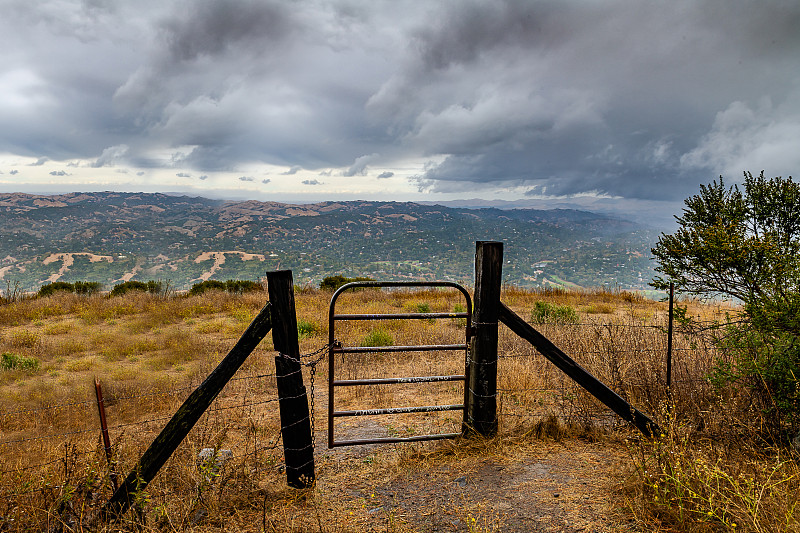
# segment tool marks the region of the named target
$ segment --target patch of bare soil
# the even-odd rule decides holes
[[[90,253],[78,252],[76,253],[59,253],[51,254],[43,260],[43,264],[46,265],[54,262],[61,261],[62,265],[58,272],[55,273],[45,280],[46,283],[53,283],[62,277],[74,263],[75,256],[87,256],[91,262],[107,261],[110,263],[114,262],[112,256],[103,256]]]
[[[263,254],[253,254],[237,251],[220,251],[218,252],[204,252],[197,257],[194,262],[199,263],[213,259],[214,263],[208,271],[203,273],[197,278],[191,281],[207,281],[220,269],[225,262],[226,254],[235,254],[239,255],[243,261],[247,261],[257,259],[261,261],[266,260]]]
[[[574,439],[562,442],[538,441],[507,449],[509,445],[498,445],[504,449],[469,450],[470,445],[454,443],[423,446],[428,452],[420,451],[409,456],[408,444],[341,448],[323,452],[317,461],[319,472],[318,487],[334,500],[346,502],[353,519],[363,531],[477,532],[494,531],[515,533],[530,532],[614,532],[629,531],[628,522],[613,505],[611,493],[620,480],[620,467],[628,458],[621,444],[611,442],[591,443]],[[362,462],[362,473],[369,464],[392,461],[393,454],[397,464],[384,468],[383,475],[352,475]],[[341,479],[344,472],[349,472],[349,479]]]

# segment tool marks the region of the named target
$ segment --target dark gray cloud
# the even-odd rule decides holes
[[[384,171],[377,176],[378,179],[383,179],[390,178],[394,176],[394,172],[388,171]]]
[[[242,176],[238,178],[240,180],[238,181],[249,182],[254,182],[255,180],[255,178],[254,177],[246,176]]]
[[[468,4],[436,28],[426,27],[418,33],[413,58],[370,101],[371,108],[383,117],[397,117],[406,141],[432,154],[445,154],[444,160],[416,177],[422,189],[437,191],[462,191],[487,183],[530,186],[530,194],[567,195],[591,191],[632,198],[680,197],[718,172],[770,163],[777,173],[789,171],[800,159],[778,147],[781,157],[758,158],[759,146],[745,147],[736,140],[744,126],[747,139],[762,126],[793,131],[800,115],[796,89],[799,34],[789,21],[798,21],[800,7],[772,4],[763,11],[740,4],[730,10],[718,2],[683,2],[681,11],[666,3],[633,8],[626,2],[596,4],[510,2],[501,7],[484,3]],[[749,108],[764,98],[779,100],[784,113],[761,119],[734,111],[743,121],[736,132],[714,133],[714,125],[729,106]],[[752,82],[754,71],[778,83],[771,90]],[[464,83],[464,72],[483,75],[483,81],[470,85]],[[776,145],[752,138],[768,152]],[[772,137],[782,137],[787,131],[775,131]]]
[[[743,169],[787,176],[800,168],[800,38],[800,3],[775,0],[753,3],[724,0],[680,0],[666,3],[614,0],[599,3],[574,0],[462,0],[371,2],[296,0],[143,0],[139,2],[37,2],[6,0],[0,24],[4,52],[0,57],[0,153],[34,158],[39,165],[80,161],[82,167],[125,167],[184,174],[218,172],[275,174],[256,165],[285,168],[287,177],[304,171],[370,180],[369,168],[381,168],[378,178],[409,176],[408,168],[424,168],[410,179],[416,189],[472,197],[513,190],[530,197],[593,194],[641,200],[681,199],[720,173],[737,180]]]
[[[185,178],[190,178],[191,176],[191,174],[183,172],[178,172],[180,173],[176,173],[177,178],[178,177]]]
[[[368,164],[379,159],[380,155],[376,153],[373,154],[365,155],[356,158],[352,165],[342,173],[343,176],[348,177],[359,175],[363,176],[366,175]]]
[[[305,185],[313,186],[322,184],[323,183],[317,180],[303,180],[301,183]]]
[[[271,182],[271,179],[267,178],[263,179],[261,181],[262,184],[267,184]]]
[[[124,144],[112,146],[104,149],[101,154],[91,165],[92,167],[97,168],[109,166],[113,166],[121,162],[123,162],[129,150],[129,145]]]
[[[283,175],[294,175],[302,169],[302,167],[296,165],[294,166],[282,173],[280,174]]]
[[[19,171],[15,169],[16,170],[12,170],[8,173],[12,175],[17,175]]]
[[[70,175],[66,172],[62,170],[58,171],[53,171],[49,172],[50,175],[55,176],[66,176]]]

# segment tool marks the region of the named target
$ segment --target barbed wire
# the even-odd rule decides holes
[[[302,368],[280,376],[276,372],[234,377],[228,381],[244,382],[268,378],[285,378],[302,372],[304,367],[310,370],[310,407],[308,416],[280,428],[276,437],[269,443],[233,457],[242,458],[280,447],[283,432],[303,422],[310,421],[312,436],[311,445],[300,448],[285,448],[285,451],[299,452],[314,448],[315,439],[314,420],[315,375],[317,366],[329,353],[332,346],[339,343],[335,341],[312,352],[293,357],[279,352],[276,356],[292,360],[300,364]],[[617,328],[650,329],[666,334],[666,327],[661,325],[642,324],[599,323],[563,324],[555,323],[540,324],[536,326],[605,328]],[[106,398],[106,403],[117,402],[152,397],[172,396],[196,388],[195,384],[172,389],[153,391],[117,396],[111,395]],[[564,395],[566,389],[562,388],[523,387],[519,388],[498,388],[494,394],[485,395],[468,388],[474,396],[481,398],[494,398],[526,392],[538,392]],[[90,433],[99,431],[98,427],[36,436],[0,442],[0,447]],[[55,404],[34,408],[21,409],[0,413],[0,417],[40,413],[44,411],[90,405],[94,403],[90,400]],[[577,354],[640,353],[658,353],[664,351],[666,347],[617,349],[612,347],[605,350],[581,350]],[[218,406],[208,409],[206,413],[237,409],[245,409],[280,401],[279,397],[232,405]],[[145,425],[170,419],[170,415],[141,421],[118,424],[108,428],[112,430]],[[0,472],[1,475],[44,467],[63,461],[63,457],[50,461]],[[499,411],[505,416],[534,418],[548,416],[531,412],[519,414],[507,412],[503,405]],[[530,353],[502,355],[498,359],[528,358],[541,355],[534,348]],[[683,339],[707,340],[693,331],[676,331],[676,335]],[[672,386],[691,383],[708,383],[707,379],[672,380]],[[598,419],[613,418],[613,414],[607,413],[594,413],[589,417]],[[467,356],[467,364],[490,365],[499,361],[473,361]],[[566,407],[556,400],[539,406],[555,407],[562,410]],[[696,348],[673,347],[673,352],[696,352]],[[719,321],[708,321],[709,329],[720,326]],[[285,399],[299,398],[308,394],[302,393]],[[93,450],[79,453],[85,456],[97,452]],[[310,462],[294,468],[299,470],[308,465]],[[225,396],[216,401],[229,397]]]
[[[57,404],[52,404],[48,406],[39,407],[35,408],[25,408],[13,411],[4,412],[0,412],[0,416],[9,416],[17,414],[25,414],[38,412],[72,406],[90,404],[95,403],[89,399],[88,401],[70,402],[61,403]]]
[[[36,436],[37,437],[25,437],[13,440],[0,441],[0,447],[15,444],[53,439],[55,438],[75,435],[89,433],[99,431],[99,428],[82,429]],[[252,406],[270,403],[279,401],[278,397],[264,400],[230,406],[209,408],[206,412],[213,412],[238,408],[244,408]],[[134,426],[144,425],[162,421],[169,420],[172,416],[166,416],[146,420],[119,424],[107,427],[111,430],[119,429]]]

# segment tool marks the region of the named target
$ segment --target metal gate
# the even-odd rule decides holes
[[[388,282],[366,281],[345,284],[334,293],[331,299],[329,311],[329,384],[328,407],[328,448],[364,444],[407,442],[453,438],[461,433],[448,433],[402,437],[389,437],[336,441],[334,433],[334,419],[341,417],[383,415],[460,410],[464,411],[466,403],[469,366],[466,361],[471,334],[472,301],[469,294],[465,288],[458,284],[450,282]],[[461,318],[466,319],[465,340],[463,344],[399,346],[343,346],[336,340],[335,326],[338,321],[401,320],[424,320]],[[381,378],[369,379],[336,379],[335,359],[337,354],[404,352],[427,352],[429,351],[463,351],[465,355],[465,374],[453,375]],[[467,312],[358,314],[335,314],[335,308],[338,297],[345,291],[360,288],[410,288],[413,287],[442,287],[457,289],[464,296]],[[335,391],[337,387],[389,384],[403,384],[445,382],[460,381],[464,382],[464,403],[455,405],[439,405],[339,411],[335,410]]]

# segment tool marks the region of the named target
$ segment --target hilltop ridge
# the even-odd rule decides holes
[[[159,193],[77,192],[50,196],[19,193],[0,193],[0,281],[17,282],[26,290],[35,290],[46,281],[98,281],[107,285],[132,279],[169,279],[177,289],[203,279],[259,279],[267,269],[293,268],[297,284],[318,283],[322,277],[333,274],[366,275],[382,279],[471,279],[475,240],[500,240],[506,243],[505,280],[524,286],[558,285],[573,286],[612,285],[630,289],[644,289],[652,274],[648,256],[655,232],[627,220],[571,209],[539,210],[535,209],[457,208],[408,202],[334,201],[305,204],[292,204],[268,201],[227,201]]]

